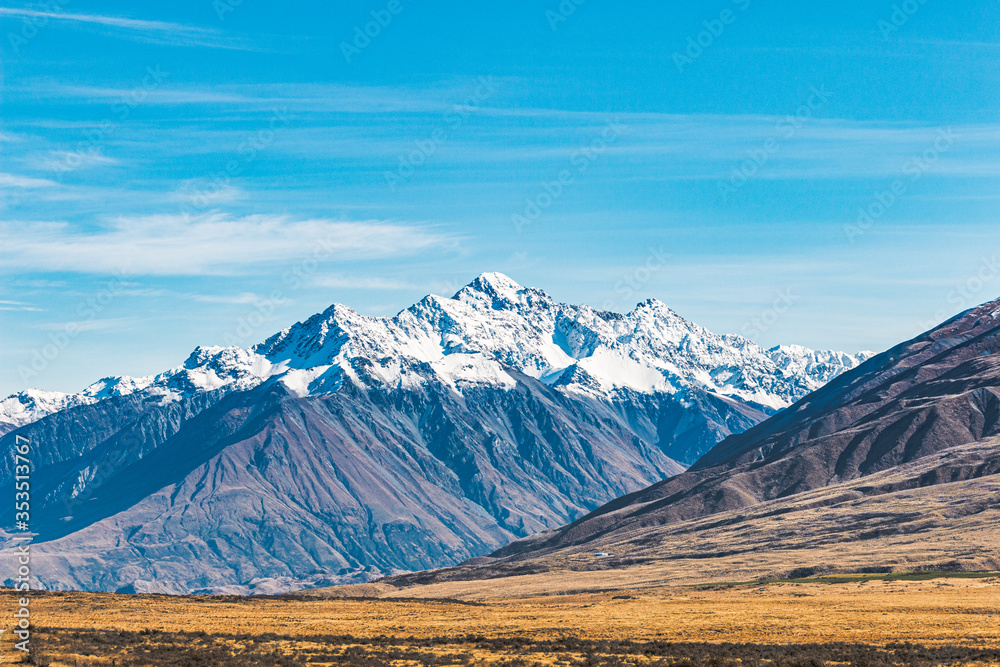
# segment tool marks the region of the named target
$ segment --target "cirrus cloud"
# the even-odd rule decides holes
[[[54,187],[59,184],[54,181],[46,179],[41,179],[6,173],[0,173],[0,188],[5,188],[9,187],[26,189],[33,188]]]
[[[413,255],[428,250],[455,247],[458,239],[425,227],[378,221],[339,221],[327,219],[296,220],[286,216],[254,215],[237,218],[219,212],[200,215],[157,215],[141,217],[121,217],[97,229],[85,229],[63,222],[0,222],[0,268],[42,272],[55,271],[101,274],[124,272],[134,275],[173,275],[240,274],[253,272],[254,267],[285,262],[374,259]]]
[[[245,47],[220,31],[215,29],[156,20],[145,20],[114,16],[45,11],[28,8],[8,7],[0,7],[0,17],[31,20],[35,27],[45,26],[49,21],[72,28],[86,27],[95,28],[108,34],[134,39],[147,43],[180,46],[193,46],[230,49]]]
[[[45,154],[32,156],[28,161],[30,165],[36,169],[58,172],[65,172],[83,168],[106,166],[113,166],[121,164],[119,160],[102,154],[99,150],[76,151],[52,150]]]

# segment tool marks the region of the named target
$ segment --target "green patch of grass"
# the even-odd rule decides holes
[[[917,572],[871,573],[859,574],[838,574],[815,577],[775,580],[775,582],[794,583],[828,583],[833,584],[872,581],[924,581],[936,579],[981,579],[995,577],[1000,577],[1000,572],[961,572],[939,571],[919,571]]]

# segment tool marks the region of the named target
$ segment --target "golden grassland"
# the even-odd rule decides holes
[[[435,597],[468,597],[519,594],[551,594],[593,588],[646,588],[720,581],[754,581],[795,577],[797,573],[942,570],[990,571],[1000,569],[1000,475],[870,496],[869,486],[905,484],[916,474],[935,469],[930,456],[918,466],[894,470],[742,508],[684,521],[642,524],[617,529],[575,545],[552,550],[540,548],[509,559],[482,559],[444,570],[389,580],[405,587],[408,594]],[[595,552],[609,555],[595,558]]]
[[[884,665],[955,664],[1000,665],[1000,576],[970,579],[946,577],[924,580],[844,580],[651,588],[542,596],[512,595],[477,596],[476,601],[433,598],[259,598],[136,596],[96,593],[31,593],[31,606],[38,665],[355,665],[362,667],[417,665],[637,665],[654,664],[679,667],[757,664],[763,666],[834,664]],[[877,651],[906,642],[932,650],[918,659]],[[21,660],[8,631],[0,642],[4,662]],[[715,656],[713,647],[730,643],[793,647],[784,649],[728,649]],[[4,592],[4,608],[14,610],[15,594]],[[946,647],[994,651],[985,655]],[[491,582],[489,591],[498,591],[499,582]]]

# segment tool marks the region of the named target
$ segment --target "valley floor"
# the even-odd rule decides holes
[[[137,596],[77,593],[31,593],[36,665],[350,665],[360,667],[419,665],[467,665],[525,667],[537,664],[582,667],[613,665],[786,667],[830,663],[877,666],[901,665],[1000,665],[1000,575],[971,578],[945,575],[927,580],[835,578],[819,581],[650,588],[540,596],[467,595],[465,600],[433,598],[248,598]],[[8,630],[0,640],[3,662],[21,660]],[[14,608],[14,593],[2,593],[4,609]]]

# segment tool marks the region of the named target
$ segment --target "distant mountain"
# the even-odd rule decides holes
[[[74,396],[29,390],[0,404],[4,445],[18,433],[36,442],[32,525],[39,533],[37,580],[46,587],[112,590],[271,592],[310,584],[366,580],[382,574],[447,565],[496,549],[510,541],[571,521],[609,500],[678,473],[726,436],[743,431],[870,356],[811,351],[793,346],[765,350],[743,337],[714,335],[651,299],[624,315],[557,303],[540,290],[522,287],[501,274],[484,274],[451,298],[430,296],[392,318],[365,317],[339,304],[250,348],[198,348],[181,366],[149,378],[106,378]],[[0,477],[9,481],[12,462],[2,460]],[[0,508],[1,525],[11,526],[10,508]]]
[[[678,526],[708,517],[759,514],[758,507],[823,489],[849,489],[851,494],[826,493],[833,501],[851,504],[882,529],[860,533],[887,536],[913,525],[910,517],[895,517],[883,504],[878,515],[863,513],[865,496],[978,479],[998,474],[997,445],[970,448],[1000,436],[1000,300],[967,311],[931,331],[871,359],[764,422],[744,432],[727,437],[686,472],[616,500],[569,525],[515,542],[496,552],[490,575],[579,548],[589,550],[614,541],[623,552],[650,553],[647,547]],[[996,506],[995,496],[957,497],[942,512],[966,517]],[[877,484],[855,481],[905,470],[914,471],[887,490]],[[789,529],[815,534],[814,526],[796,526],[790,519]],[[913,511],[913,502],[901,505],[903,514]],[[1000,551],[988,555],[1000,564]]]
[[[96,403],[98,399],[85,394],[71,394],[31,389],[10,396],[0,401],[0,435],[34,422],[46,416],[77,405]]]

